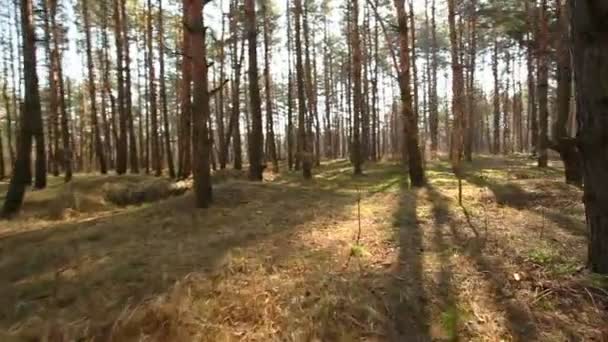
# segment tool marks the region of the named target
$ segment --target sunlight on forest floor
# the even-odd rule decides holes
[[[348,161],[331,161],[316,169],[314,180],[307,182],[298,173],[284,172],[258,184],[244,181],[237,172],[216,175],[213,208],[196,211],[190,192],[138,205],[119,206],[108,202],[107,190],[113,184],[159,182],[150,177],[77,175],[69,188],[53,177],[47,190],[28,192],[21,217],[0,225],[0,341],[50,336],[50,340],[88,338],[99,340],[134,341],[146,336],[154,341],[233,341],[237,340],[344,341],[516,340],[521,341],[602,340],[608,315],[608,281],[583,271],[586,249],[586,235],[580,190],[563,183],[561,166],[555,161],[549,169],[538,169],[525,157],[498,158],[480,157],[466,170],[463,207],[458,206],[456,182],[445,161],[428,162],[428,187],[410,190],[400,165],[385,163],[367,165],[364,176],[354,178]],[[359,224],[357,202],[361,198],[361,240],[355,241]]]

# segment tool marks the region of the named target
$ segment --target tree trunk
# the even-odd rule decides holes
[[[436,11],[435,0],[432,0],[431,17],[431,33],[432,37],[431,42],[431,70],[428,81],[429,83],[429,127],[431,138],[431,157],[436,159],[439,141],[439,111],[438,106],[437,83],[438,56],[437,30],[436,21]]]
[[[92,49],[90,29],[90,23],[88,5],[88,0],[82,0],[81,4],[83,13],[83,20],[85,35],[86,52],[88,76],[88,88],[89,92],[92,130],[94,141],[95,153],[98,159],[101,174],[106,174],[107,172],[106,160],[105,156],[98,122],[96,102],[96,87],[94,65],[92,53]]]
[[[464,108],[464,102],[465,98],[464,89],[463,69],[461,61],[459,44],[457,38],[458,34],[455,21],[456,17],[454,0],[448,0],[448,10],[449,32],[451,48],[452,84],[452,90],[453,94],[452,99],[453,123],[452,134],[452,145],[450,150],[450,154],[453,171],[458,179],[459,193],[459,203],[462,204],[461,180],[462,176],[461,163],[464,141],[463,128],[467,126],[466,118]]]
[[[158,177],[162,174],[162,161],[160,155],[158,116],[155,79],[155,70],[154,55],[153,42],[152,9],[152,0],[147,0],[148,13],[147,14],[148,55],[149,94],[150,112],[150,124],[151,154],[152,169],[154,170],[154,175]]]
[[[116,142],[116,172],[119,174],[125,174],[127,167],[127,118],[125,110],[125,94],[123,49],[124,47],[122,33],[122,21],[120,9],[121,0],[114,0],[114,13],[115,37],[116,59],[116,67],[118,94],[117,104],[118,112],[118,121],[119,125],[118,134],[118,138]]]
[[[407,22],[407,15],[404,4],[404,0],[393,0],[396,7],[399,33],[400,57],[400,65],[399,84],[401,99],[401,112],[404,123],[403,125],[404,141],[404,147],[408,152],[409,173],[411,185],[416,187],[423,186],[425,182],[421,156],[418,143],[418,128],[417,121],[412,109],[412,99],[410,85],[410,65],[409,57],[410,59],[408,44],[409,38]]]
[[[606,83],[608,79],[608,33],[605,29],[605,19],[608,15],[608,5],[604,2],[599,2],[588,0],[571,1],[571,14],[573,38],[573,57],[574,61],[578,131],[577,138],[581,156],[584,182],[584,199],[588,231],[589,231],[588,262],[591,271],[603,274],[608,274],[608,181],[608,156],[605,152],[608,148],[608,142],[605,138],[608,127],[607,115],[608,111],[608,87]]]
[[[139,171],[137,148],[137,143],[134,126],[132,111],[131,76],[130,43],[128,27],[128,16],[126,10],[126,0],[121,0],[121,8],[122,26],[125,62],[124,66],[125,78],[125,112],[127,123],[129,146],[129,155],[130,173],[138,173]]]
[[[158,35],[159,45],[159,68],[160,66],[159,85],[160,97],[162,105],[162,112],[164,136],[165,148],[167,164],[169,171],[169,176],[174,179],[176,175],[174,165],[172,148],[171,147],[170,130],[168,114],[168,110],[165,75],[165,65],[164,58],[165,50],[163,16],[164,14],[162,6],[162,0],[159,0],[158,5],[158,27],[159,31]]]
[[[493,125],[493,144],[492,153],[497,155],[500,151],[500,86],[498,72],[498,40],[495,36],[494,41],[493,54],[492,65],[492,69],[494,81],[494,91],[493,102],[494,108]]]
[[[291,17],[291,13],[290,0],[286,0],[287,24],[287,47],[288,69],[288,81],[287,90],[288,94],[287,105],[287,129],[286,133],[288,166],[289,170],[293,170],[294,166],[293,145],[293,134],[294,136],[293,127],[293,85],[292,62],[291,58],[292,50],[292,40]]]
[[[352,153],[352,160],[354,168],[354,174],[358,175],[362,174],[362,162],[363,156],[360,138],[361,128],[360,118],[361,119],[363,104],[363,96],[361,86],[361,53],[359,26],[358,22],[359,14],[359,5],[358,0],[353,0],[351,5],[352,17],[351,28],[352,64],[353,98],[353,122]],[[410,37],[405,38],[409,40]]]
[[[36,62],[36,50],[35,45],[36,41],[33,8],[31,0],[21,0],[21,15],[23,42],[23,64],[25,87],[25,95],[24,106],[21,117],[17,157],[13,172],[2,211],[2,217],[10,217],[16,214],[22,206],[26,186],[31,175],[30,166],[30,155],[34,138],[36,142],[37,151],[36,158],[36,187],[46,185],[46,162],[44,152],[44,137],[42,124],[41,109]]]
[[[305,77],[302,56],[301,28],[303,10],[302,5],[302,0],[294,0],[295,7],[294,11],[295,17],[295,30],[296,68],[296,75],[298,98],[298,139],[297,148],[298,146],[297,156],[301,161],[304,178],[308,179],[312,178],[311,168],[312,166],[311,153],[310,153],[307,135],[306,114],[307,113],[304,78]]]
[[[204,208],[210,205],[212,198],[212,188],[210,172],[210,162],[209,158],[210,146],[208,131],[208,123],[210,114],[208,84],[208,73],[206,56],[205,37],[205,31],[202,13],[204,0],[185,0],[184,4],[189,6],[184,10],[189,16],[185,20],[185,24],[184,31],[191,35],[190,43],[192,62],[193,96],[192,109],[192,135],[193,157],[194,190],[196,201],[196,206],[200,208]]]
[[[249,176],[250,180],[262,180],[264,167],[263,162],[263,130],[262,125],[261,102],[258,77],[257,54],[257,29],[256,25],[255,0],[245,0],[246,31],[248,42],[248,56],[249,68],[248,72],[249,80],[249,93],[252,127],[249,142]]]
[[[178,174],[180,179],[184,179],[189,177],[191,172],[191,161],[192,151],[191,149],[192,129],[191,125],[192,115],[191,89],[192,85],[192,56],[190,36],[191,34],[185,25],[182,34],[182,49],[181,78],[180,105],[181,110],[180,123],[180,133],[178,137],[179,152],[180,156],[179,169]],[[183,14],[184,18],[188,17],[188,7],[191,0],[183,0]]]
[[[575,140],[569,136],[567,127],[570,110],[570,100],[572,85],[572,76],[570,52],[570,40],[569,36],[570,30],[568,16],[567,6],[562,6],[561,1],[557,0],[556,7],[558,11],[560,38],[558,42],[557,57],[557,119],[555,123],[553,141],[552,145],[559,153],[564,164],[566,183],[582,186],[582,171],[580,167],[579,156],[576,146]]]
[[[547,167],[548,161],[548,155],[547,151],[548,145],[548,90],[549,86],[548,81],[549,55],[549,37],[547,0],[541,0],[541,4],[539,18],[538,53],[538,85],[539,126],[540,130],[538,140],[538,167]]]
[[[267,134],[266,139],[269,157],[273,164],[273,172],[279,172],[279,167],[277,155],[274,131],[272,99],[271,77],[270,72],[270,64],[271,58],[270,54],[271,44],[271,37],[272,33],[270,28],[269,15],[267,12],[267,4],[265,1],[262,5],[262,14],[264,22],[264,36],[265,66],[264,71],[266,99],[266,110],[267,114],[266,116]]]

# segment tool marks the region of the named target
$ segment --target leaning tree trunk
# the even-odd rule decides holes
[[[605,137],[608,131],[608,57],[608,32],[605,28],[605,19],[608,15],[608,3],[589,0],[571,1],[571,14],[573,38],[573,51],[575,78],[578,129],[577,140],[581,155],[584,183],[584,197],[587,225],[589,231],[588,260],[589,266],[593,272],[608,274],[608,153],[608,141]]]

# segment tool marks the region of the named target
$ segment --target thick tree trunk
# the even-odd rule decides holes
[[[361,133],[361,125],[360,121],[362,113],[363,103],[363,96],[361,86],[361,53],[359,26],[358,22],[359,14],[359,5],[358,0],[353,0],[351,6],[352,15],[351,30],[352,60],[353,103],[353,126],[352,149],[351,155],[354,168],[354,174],[358,175],[362,174],[362,169],[363,155],[360,135]],[[410,37],[405,38],[409,40]]]
[[[459,203],[462,204],[461,177],[462,179],[461,161],[464,143],[464,137],[463,135],[464,127],[467,127],[464,105],[465,98],[464,89],[463,69],[461,61],[459,44],[457,38],[458,34],[455,22],[455,7],[454,0],[448,0],[448,10],[449,32],[451,48],[452,84],[452,90],[453,94],[452,99],[453,121],[452,138],[452,145],[450,151],[450,155],[453,171],[459,182]]]
[[[393,0],[396,8],[399,32],[400,58],[400,65],[399,84],[401,99],[401,112],[403,120],[404,146],[408,153],[409,172],[411,185],[416,187],[423,186],[425,182],[422,161],[418,141],[418,127],[416,118],[412,109],[412,99],[410,85],[410,67],[408,42],[409,38],[407,20],[407,14],[405,10],[404,0]]]
[[[608,156],[605,152],[608,148],[608,141],[605,137],[608,130],[608,84],[608,32],[605,28],[605,19],[608,15],[608,3],[589,0],[571,1],[571,16],[573,32],[573,55],[574,61],[578,131],[577,136],[578,146],[580,150],[584,177],[584,199],[589,236],[588,259],[589,266],[593,272],[608,274]]]
[[[182,49],[181,78],[180,105],[181,112],[180,115],[180,133],[178,138],[179,144],[179,168],[178,172],[179,178],[183,179],[189,177],[191,173],[191,158],[192,154],[191,145],[192,129],[191,125],[192,115],[192,104],[191,100],[192,82],[192,57],[190,33],[185,25],[182,34]],[[188,7],[191,0],[182,0],[184,18],[188,17]]]
[[[298,98],[298,133],[297,154],[297,158],[301,161],[304,178],[309,179],[312,177],[311,169],[312,167],[312,158],[308,143],[306,119],[307,107],[305,92],[304,76],[304,70],[302,56],[301,28],[302,24],[302,15],[303,11],[302,4],[302,0],[294,0],[295,7],[294,11],[295,17],[295,35],[296,63],[296,75]]]
[[[271,42],[271,32],[269,15],[267,10],[265,1],[262,5],[262,13],[264,24],[264,38],[265,64],[264,71],[266,99],[266,116],[267,134],[266,139],[268,154],[268,158],[273,162],[273,171],[278,173],[279,169],[274,130],[272,99],[272,95],[270,68],[271,54],[270,56]]]
[[[208,84],[208,73],[206,56],[205,37],[205,31],[202,13],[204,0],[185,0],[184,5],[189,4],[185,11],[188,15],[184,29],[191,35],[190,43],[191,45],[193,90],[192,115],[193,120],[192,135],[193,157],[194,190],[196,201],[196,206],[200,208],[204,208],[210,205],[212,198],[212,188],[210,172],[210,159],[209,161],[210,144],[208,132],[208,123],[210,114]]]
[[[30,157],[33,141],[35,137],[37,150],[36,171],[36,187],[46,185],[46,162],[44,152],[44,140],[36,63],[36,51],[35,44],[36,40],[33,9],[31,0],[21,0],[21,15],[23,42],[23,64],[25,87],[25,99],[20,124],[20,130],[16,162],[6,196],[2,212],[2,217],[10,217],[16,214],[22,206],[26,186],[31,175],[30,166]]]
[[[558,66],[557,71],[557,119],[555,123],[552,146],[559,154],[564,164],[566,183],[582,186],[583,177],[579,159],[580,159],[574,139],[569,136],[567,127],[570,110],[570,99],[572,87],[572,76],[570,52],[570,29],[568,16],[568,12],[566,6],[562,7],[561,0],[556,0],[556,7],[558,10],[560,38],[558,42],[557,61]]]
[[[258,76],[257,55],[257,29],[256,25],[255,0],[245,0],[246,31],[248,42],[248,56],[249,68],[248,72],[249,80],[249,92],[252,128],[249,142],[249,176],[250,180],[262,180],[264,167],[263,162],[263,135],[261,105],[261,101]]]
[[[294,138],[293,119],[293,84],[292,61],[291,57],[292,53],[292,40],[291,17],[292,10],[290,4],[291,0],[286,0],[287,22],[287,26],[288,30],[287,35],[287,46],[288,68],[288,86],[287,90],[288,94],[287,105],[288,106],[287,113],[287,129],[286,133],[288,166],[289,170],[293,170],[295,161],[293,155],[294,147],[293,136]]]
[[[118,120],[118,138],[116,142],[116,172],[119,174],[125,174],[127,167],[127,118],[125,110],[125,95],[124,72],[124,66],[123,49],[124,47],[122,33],[122,20],[120,10],[122,0],[114,0],[114,14],[116,59],[116,67],[118,94],[117,104]]]

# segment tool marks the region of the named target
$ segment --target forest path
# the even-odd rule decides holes
[[[481,156],[467,171],[464,183],[464,207],[458,207],[456,183],[445,161],[428,162],[428,187],[410,190],[400,165],[385,163],[367,165],[364,177],[353,177],[348,161],[336,161],[323,164],[309,183],[294,172],[271,176],[261,185],[235,179],[216,186],[214,207],[196,211],[190,194],[153,203],[122,208],[104,206],[96,202],[94,191],[109,178],[93,177],[73,186],[95,206],[57,221],[44,216],[21,218],[0,229],[0,327],[27,336],[62,334],[70,337],[91,336],[104,340],[111,336],[116,341],[137,340],[144,334],[158,341],[214,341],[282,339],[296,341],[421,341],[466,339],[479,340],[599,340],[606,315],[599,295],[594,297],[597,280],[580,271],[585,252],[585,231],[579,190],[562,183],[560,168],[540,170],[522,156],[503,160]],[[32,208],[46,207],[62,193],[59,185],[27,196]],[[362,233],[357,244],[359,223]]]

